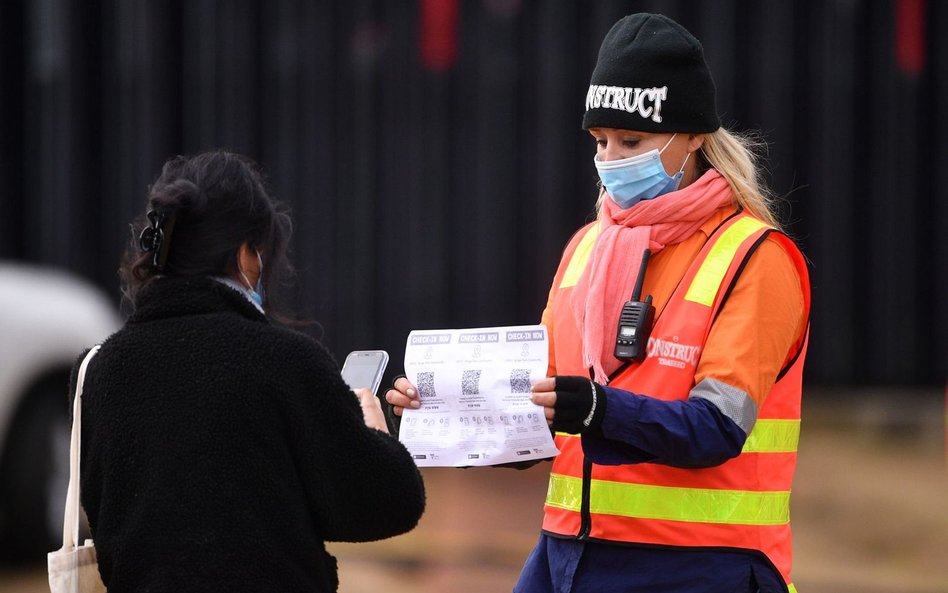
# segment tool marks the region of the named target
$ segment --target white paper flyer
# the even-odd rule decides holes
[[[548,360],[548,341],[546,329],[543,325],[446,330],[417,330],[410,333],[407,342],[404,367],[407,377],[418,389],[422,407],[404,410],[398,437],[411,453],[418,467],[455,466],[483,466],[553,457],[558,454],[541,408],[530,401],[531,385],[546,376]]]

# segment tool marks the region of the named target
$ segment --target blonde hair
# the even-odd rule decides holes
[[[777,215],[778,196],[765,184],[761,174],[760,160],[767,147],[766,143],[757,135],[731,132],[722,127],[707,135],[699,151],[709,166],[719,172],[727,181],[733,193],[737,205],[756,217],[777,229],[782,230]]]
[[[777,205],[779,198],[766,184],[762,178],[760,161],[767,148],[766,142],[758,136],[750,133],[741,134],[722,128],[704,135],[704,141],[699,151],[699,158],[697,172],[699,176],[708,168],[714,168],[726,179],[733,193],[736,204],[751,214],[779,231],[783,231],[777,215]],[[606,193],[601,181],[597,181],[599,194],[596,205],[597,219],[601,212],[601,205]]]

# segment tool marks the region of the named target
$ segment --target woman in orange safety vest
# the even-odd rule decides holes
[[[542,318],[550,333],[550,376],[534,385],[533,401],[543,407],[561,453],[553,461],[540,540],[525,565],[515,592],[643,591],[724,593],[792,591],[789,501],[799,434],[802,367],[805,355],[810,296],[807,270],[802,254],[781,231],[772,210],[772,197],[759,179],[752,142],[719,126],[714,85],[699,42],[681,25],[659,14],[633,14],[618,21],[604,39],[586,96],[583,125],[596,142],[595,164],[602,181],[597,220],[579,230],[567,244]],[[395,409],[418,405],[415,387],[402,377],[385,396]]]

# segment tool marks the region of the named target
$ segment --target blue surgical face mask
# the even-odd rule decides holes
[[[615,203],[623,209],[629,208],[642,200],[648,200],[677,190],[683,175],[683,169],[690,155],[688,152],[679,171],[673,177],[667,174],[661,160],[661,155],[677,134],[675,133],[661,150],[655,149],[629,158],[610,161],[602,161],[596,156],[594,161],[603,185]]]

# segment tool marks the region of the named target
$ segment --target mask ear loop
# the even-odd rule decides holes
[[[670,144],[675,138],[678,135],[675,132],[672,136],[659,152],[661,155],[664,151]]]
[[[689,151],[686,155],[685,159],[679,169],[678,173],[683,173],[684,168],[687,162],[691,155]],[[677,135],[675,132],[666,144],[659,152],[659,154],[662,154],[666,148],[667,148]]]
[[[242,269],[240,265],[240,258],[238,255],[237,262],[238,271],[246,286],[248,290],[253,290],[253,285],[250,283],[248,278]]]
[[[690,152],[686,153],[686,157],[681,166],[678,173],[683,173],[683,170],[686,164],[692,153]]]
[[[248,289],[249,290],[253,290],[253,286],[249,281],[249,280],[242,270],[239,270],[239,274],[243,279]]]
[[[238,265],[238,270],[241,276],[245,282],[249,290],[256,291],[256,287],[249,282],[249,280],[245,274],[242,269],[241,270]],[[263,270],[262,258],[258,250],[255,249],[255,253],[258,259],[259,268],[258,275],[258,285],[262,276],[262,268]]]

